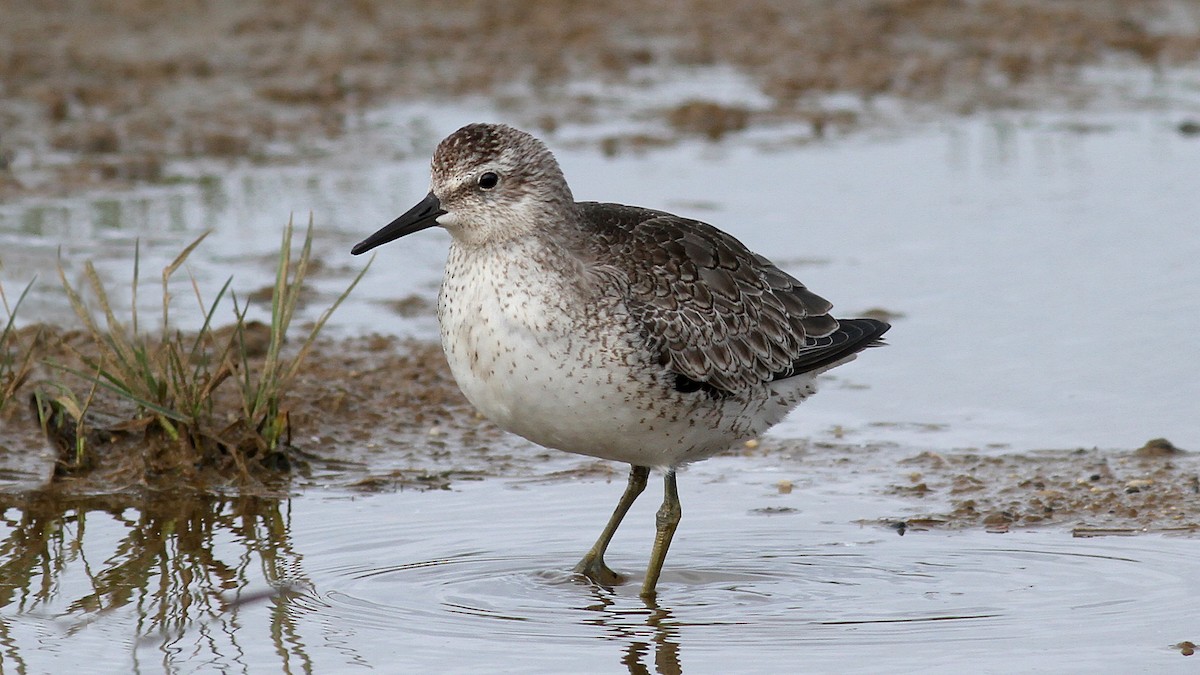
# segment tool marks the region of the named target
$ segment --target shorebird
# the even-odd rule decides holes
[[[878,344],[890,325],[874,319],[834,319],[830,303],[730,235],[706,223],[650,209],[610,203],[576,202],[554,156],[541,141],[522,131],[500,124],[468,124],[440,142],[432,158],[430,191],[423,201],[352,248],[355,255],[435,225],[448,230],[452,240],[437,304],[442,343],[452,374],[469,402],[499,426],[545,447],[631,464],[627,486],[601,536],[573,570],[607,587],[626,580],[604,563],[605,551],[627,511],[645,488],[651,467],[664,469],[664,499],[656,519],[656,535],[640,594],[653,598],[664,561],[681,516],[675,469],[760,435],[816,390],[816,375],[853,359],[860,350]]]

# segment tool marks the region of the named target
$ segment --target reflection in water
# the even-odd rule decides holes
[[[681,675],[683,671],[680,658],[679,624],[669,609],[661,607],[655,599],[639,598],[645,605],[645,610],[636,610],[619,605],[611,592],[596,586],[593,590],[596,602],[582,609],[597,613],[596,618],[583,620],[583,624],[600,627],[612,640],[625,646],[621,661],[631,674],[639,675],[654,672],[660,675]],[[646,663],[648,657],[652,657],[654,666],[653,672]],[[644,622],[638,620],[644,617]]]
[[[137,670],[142,650],[155,650],[163,668],[171,671],[186,662],[246,669],[244,640],[261,640],[261,636],[238,636],[241,614],[267,602],[271,637],[281,672],[311,672],[312,664],[298,630],[292,600],[309,585],[301,568],[302,556],[291,546],[289,501],[263,497],[223,497],[208,495],[116,495],[69,497],[37,492],[20,495],[0,495],[4,532],[0,541],[0,663],[26,673],[28,662],[44,664],[45,652],[34,657],[26,652],[33,649],[71,653],[67,640],[89,626],[130,645],[132,666]],[[129,613],[132,609],[131,636],[119,624]],[[32,623],[39,639],[22,639],[16,632],[28,633]],[[265,665],[260,650],[255,657],[255,666]]]

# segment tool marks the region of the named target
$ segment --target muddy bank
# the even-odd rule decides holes
[[[1180,450],[1163,439],[1154,439],[1141,449],[1127,450],[1082,449],[987,456],[974,453],[922,453],[899,461],[898,472],[908,471],[890,488],[894,493],[937,504],[927,510],[917,506],[920,515],[895,522],[897,529],[938,527],[953,528],[982,528],[999,534],[1014,528],[1045,526],[1070,526],[1076,536],[1126,535],[1154,531],[1193,532],[1200,528],[1200,457]]]
[[[1025,452],[986,453],[975,449],[932,451],[892,445],[861,445],[769,437],[726,453],[751,458],[780,458],[782,471],[794,471],[817,487],[855,481],[882,495],[899,497],[907,504],[901,509],[861,523],[893,529],[900,534],[916,530],[983,530],[994,533],[1041,528],[1070,528],[1075,536],[1085,537],[1163,532],[1194,532],[1200,529],[1200,454],[1179,449],[1164,439],[1155,439],[1138,449],[1054,449]],[[775,485],[782,496],[805,488],[786,478]]]
[[[9,493],[82,494],[176,490],[280,494],[305,486],[333,486],[365,492],[447,488],[459,481],[498,478],[557,482],[589,477],[621,482],[625,467],[542,448],[505,433],[475,413],[454,384],[438,344],[380,336],[320,341],[283,401],[292,427],[282,464],[275,473],[259,470],[249,483],[221,457],[187,457],[188,465],[144,424],[138,424],[127,403],[99,389],[89,410],[94,458],[86,469],[63,470],[71,455],[60,439],[46,441],[28,405],[8,405],[0,414],[0,454]],[[1069,526],[1080,536],[1197,529],[1200,525],[1200,456],[1158,440],[1136,450],[1073,449],[1024,453],[934,452],[902,448],[768,438],[728,452],[754,462],[783,457],[834,482],[866,474],[881,476],[884,493],[904,496],[913,503],[908,513],[880,514],[879,523],[898,528],[980,528],[999,533],[1016,527]],[[63,363],[71,349],[85,349],[80,333],[47,330],[38,357]],[[215,418],[236,417],[239,403],[231,386],[214,393]],[[18,402],[26,400],[50,373],[43,368],[19,391]]]
[[[330,142],[362,124],[362,112],[390,102],[480,96],[547,132],[566,122],[596,122],[604,95],[577,82],[650,90],[725,68],[746,79],[759,100],[739,102],[702,94],[632,112],[656,119],[655,131],[619,134],[600,141],[611,152],[692,137],[718,138],[752,126],[789,121],[808,124],[816,137],[857,126],[882,110],[872,103],[884,98],[957,114],[983,109],[1086,106],[1104,91],[1083,74],[1088,65],[1114,66],[1153,78],[1166,70],[1194,62],[1200,51],[1200,17],[1192,3],[1173,1],[1074,0],[1066,2],[931,2],[920,0],[785,3],[763,0],[637,4],[621,0],[566,4],[534,1],[457,3],[452,11],[442,3],[224,2],[163,6],[121,0],[99,3],[27,2],[6,10],[0,29],[0,194],[69,193],[82,187],[175,180],[168,162],[179,157],[291,162],[330,151]],[[1121,105],[1136,105],[1138,96],[1124,93]]]
[[[450,476],[485,472],[477,457],[501,433],[478,419],[452,381],[438,345],[378,336],[319,342],[306,358],[302,370],[285,393],[282,410],[290,428],[277,456],[234,458],[226,447],[172,441],[153,423],[153,415],[87,377],[84,359],[95,353],[90,335],[35,325],[22,330],[22,346],[31,350],[36,366],[0,413],[0,453],[6,457],[8,479],[24,487],[50,484],[67,493],[115,492],[144,489],[253,490],[302,485],[307,480],[355,482],[361,479],[394,486],[443,486]],[[240,430],[222,428],[242,419],[243,403],[236,375],[217,384],[211,394],[212,411],[202,417],[202,433],[236,446]],[[371,455],[385,448],[391,453],[387,475],[370,474]],[[260,368],[265,349],[251,345],[250,369]],[[496,475],[506,470],[503,461],[487,458],[487,474]],[[248,342],[265,340],[266,326],[253,324]],[[77,406],[63,410],[44,404],[53,397]],[[455,448],[453,463],[443,463],[450,447]],[[229,340],[229,329],[218,329],[215,334]],[[45,448],[41,456],[26,449]],[[80,438],[85,451],[76,450]]]

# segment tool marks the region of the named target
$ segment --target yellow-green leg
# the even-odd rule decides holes
[[[649,467],[633,465],[631,470],[626,488],[607,524],[595,544],[576,566],[573,571],[583,575],[596,583],[606,586],[613,586],[621,583],[625,578],[607,567],[603,559],[606,549],[623,519],[636,499],[645,489],[649,473]]]
[[[642,598],[653,598],[656,593],[655,589],[671,542],[681,517],[681,507],[677,490],[675,470],[669,470],[666,474],[664,484],[664,501],[657,514],[656,521],[656,537],[641,594]]]

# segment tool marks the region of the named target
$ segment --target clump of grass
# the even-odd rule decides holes
[[[192,338],[171,329],[169,318],[169,280],[207,235],[206,232],[186,247],[162,272],[162,336],[152,341],[140,333],[136,291],[140,278],[140,245],[135,247],[130,330],[117,318],[105,289],[92,262],[84,263],[86,281],[97,301],[104,319],[103,326],[96,321],[78,291],[68,280],[60,262],[59,275],[71,304],[97,349],[95,354],[76,353],[85,370],[63,368],[106,389],[135,404],[138,418],[148,425],[154,425],[174,442],[185,441],[195,448],[204,446],[205,420],[212,415],[212,391],[231,374],[225,353],[214,348],[210,321],[233,279],[228,279],[206,311],[204,323]],[[193,278],[193,287],[199,300],[199,291]]]
[[[3,284],[0,282],[0,306],[3,306],[6,318],[0,331],[0,412],[6,405],[28,378],[33,368],[33,349],[20,345],[20,336],[15,323],[18,310],[37,278],[28,283],[11,307],[4,291]]]
[[[284,231],[272,292],[270,334],[265,358],[257,372],[251,367],[245,342],[245,307],[239,307],[234,297],[236,319],[234,336],[243,375],[240,379],[244,422],[253,425],[263,450],[272,451],[276,449],[289,429],[287,414],[280,406],[290,384],[298,373],[303,361],[310,352],[320,331],[333,313],[356,286],[369,268],[369,264],[355,277],[347,288],[318,318],[294,356],[285,357],[282,352],[283,344],[301,295],[302,285],[311,261],[312,225],[311,217],[300,253],[293,267],[291,259],[293,227],[290,221]]]
[[[256,359],[247,345],[247,308],[240,305],[228,279],[211,302],[204,301],[195,278],[190,276],[192,291],[205,318],[196,330],[187,332],[174,327],[170,317],[171,280],[208,233],[189,244],[161,273],[162,302],[160,334],[151,338],[140,331],[137,296],[140,268],[140,248],[134,248],[133,301],[128,326],[117,315],[95,268],[89,261],[84,268],[85,283],[98,304],[99,322],[59,265],[60,279],[72,306],[90,338],[90,349],[73,350],[79,366],[54,364],[59,371],[79,377],[93,388],[82,405],[76,392],[44,390],[35,402],[44,428],[53,436],[60,430],[60,447],[74,456],[60,458],[59,470],[85,469],[96,465],[87,454],[97,449],[99,435],[87,433],[85,419],[97,387],[114,394],[134,410],[130,417],[107,426],[121,433],[143,432],[154,441],[141,449],[158,456],[145,459],[145,471],[152,474],[185,473],[202,466],[235,466],[243,477],[253,476],[256,467],[272,470],[286,469],[290,464],[287,455],[288,416],[283,404],[289,387],[324,324],[362,278],[365,268],[320,317],[293,356],[284,355],[283,347],[311,260],[313,229],[311,218],[299,256],[292,264],[293,224],[289,222],[283,233],[272,296],[272,313],[266,358]],[[226,382],[237,382],[240,415],[214,409],[218,393]],[[228,295],[233,303],[232,339],[213,327],[214,316]]]

